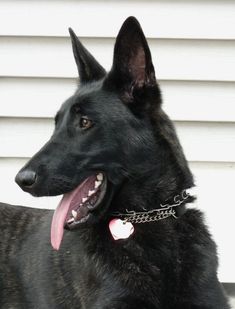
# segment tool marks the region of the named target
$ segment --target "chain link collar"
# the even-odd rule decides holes
[[[169,217],[173,217],[176,219],[178,218],[176,212],[176,208],[178,207],[186,201],[191,195],[185,190],[184,190],[179,194],[173,197],[173,204],[165,203],[167,204],[160,204],[161,208],[155,209],[148,211],[138,212],[126,210],[126,213],[119,213],[117,212],[112,214],[112,216],[117,217],[123,217],[123,223],[128,222],[138,224],[136,223],[141,223],[152,222],[161,220],[165,219]]]

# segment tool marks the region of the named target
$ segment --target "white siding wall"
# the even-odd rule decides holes
[[[114,39],[122,23],[127,16],[134,15],[140,20],[151,47],[157,75],[163,91],[165,109],[174,121],[198,185],[198,206],[206,212],[209,225],[219,245],[220,261],[220,280],[226,282],[235,282],[235,272],[234,268],[235,252],[233,244],[235,207],[233,192],[235,181],[235,1],[203,0],[130,0],[126,1],[78,0],[29,1],[25,0],[0,0],[0,175],[1,201],[38,207],[54,208],[59,198],[36,199],[22,192],[14,183],[14,177],[17,171],[36,150],[45,142],[52,132],[53,124],[52,118],[63,100],[72,94],[76,86],[76,77],[77,73],[72,54],[67,28],[71,25],[88,48],[108,70],[111,64]]]

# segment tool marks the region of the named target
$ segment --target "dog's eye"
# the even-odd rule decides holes
[[[87,116],[81,116],[80,121],[80,127],[83,129],[87,129],[91,127],[93,123],[92,122]]]

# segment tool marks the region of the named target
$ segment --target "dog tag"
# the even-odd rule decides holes
[[[109,227],[111,234],[114,239],[114,240],[125,239],[129,238],[133,233],[134,231],[134,227],[132,224],[132,223],[124,221],[120,219],[112,219],[109,223]]]

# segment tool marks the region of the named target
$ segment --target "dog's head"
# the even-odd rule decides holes
[[[55,241],[54,247],[58,247],[62,237],[64,225],[72,229],[77,227],[82,223],[94,222],[105,216],[110,208],[115,208],[114,198],[122,191],[125,184],[141,181],[144,187],[143,178],[151,181],[152,175],[160,193],[160,188],[165,186],[163,174],[169,174],[171,186],[168,191],[184,188],[187,181],[190,187],[191,176],[182,152],[180,148],[171,123],[161,109],[161,95],[156,80],[150,52],[146,39],[136,18],[130,17],[124,23],[119,33],[115,44],[112,70],[108,74],[104,69],[84,47],[70,28],[70,32],[75,60],[78,68],[80,83],[78,90],[62,106],[55,118],[55,129],[51,138],[47,143],[26,165],[16,176],[16,180],[23,190],[37,196],[43,196],[65,194],[53,218],[53,230]],[[174,172],[180,178],[180,182],[175,180]]]

